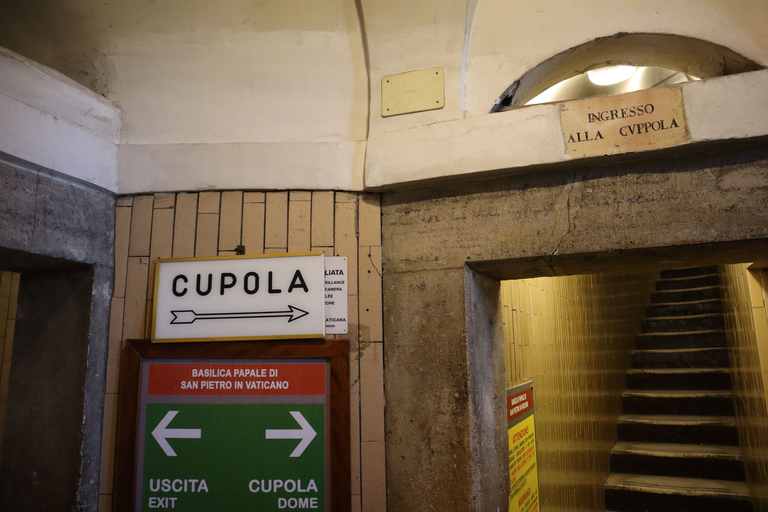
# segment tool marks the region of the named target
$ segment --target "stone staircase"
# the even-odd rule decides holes
[[[752,512],[752,506],[744,478],[744,466],[738,443],[717,267],[694,268],[662,271],[632,356],[632,367],[627,376],[628,389],[622,396],[623,413],[618,422],[618,442],[611,451],[611,472],[605,484],[606,509],[610,511],[696,512]]]

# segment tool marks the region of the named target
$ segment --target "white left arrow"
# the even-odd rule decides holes
[[[274,429],[266,430],[266,439],[301,439],[301,441],[290,455],[290,457],[300,457],[310,443],[316,436],[316,432],[299,411],[289,411],[301,428],[292,430],[286,429]]]
[[[152,432],[152,435],[168,457],[177,455],[166,439],[173,438],[178,438],[197,439],[201,438],[201,429],[189,429],[167,428],[169,424],[178,413],[180,411],[169,411],[163,418]]]

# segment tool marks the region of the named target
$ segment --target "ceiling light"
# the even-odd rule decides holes
[[[590,81],[596,85],[605,86],[613,85],[624,81],[630,78],[634,74],[637,69],[637,66],[620,65],[618,66],[613,66],[600,68],[593,70],[587,72]]]

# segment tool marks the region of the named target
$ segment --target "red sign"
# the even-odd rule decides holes
[[[515,394],[507,397],[507,411],[508,409],[507,421],[510,422],[526,413],[533,411],[533,402],[532,389],[530,388]]]
[[[315,363],[311,364],[294,363],[286,364],[240,364],[236,363],[214,364],[201,363],[177,364],[154,363],[149,365],[148,380],[148,395],[157,395],[321,395],[325,395],[325,365]]]

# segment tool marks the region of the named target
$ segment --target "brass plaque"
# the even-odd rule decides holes
[[[630,152],[643,151],[676,146],[690,141],[684,109],[681,89],[660,87],[615,96],[591,98],[566,102],[561,106],[561,124],[567,154],[577,157],[584,157],[608,155]]]
[[[442,67],[426,69],[386,76],[382,77],[382,116],[387,117],[402,114],[433,110],[443,108],[444,104],[444,71]]]

